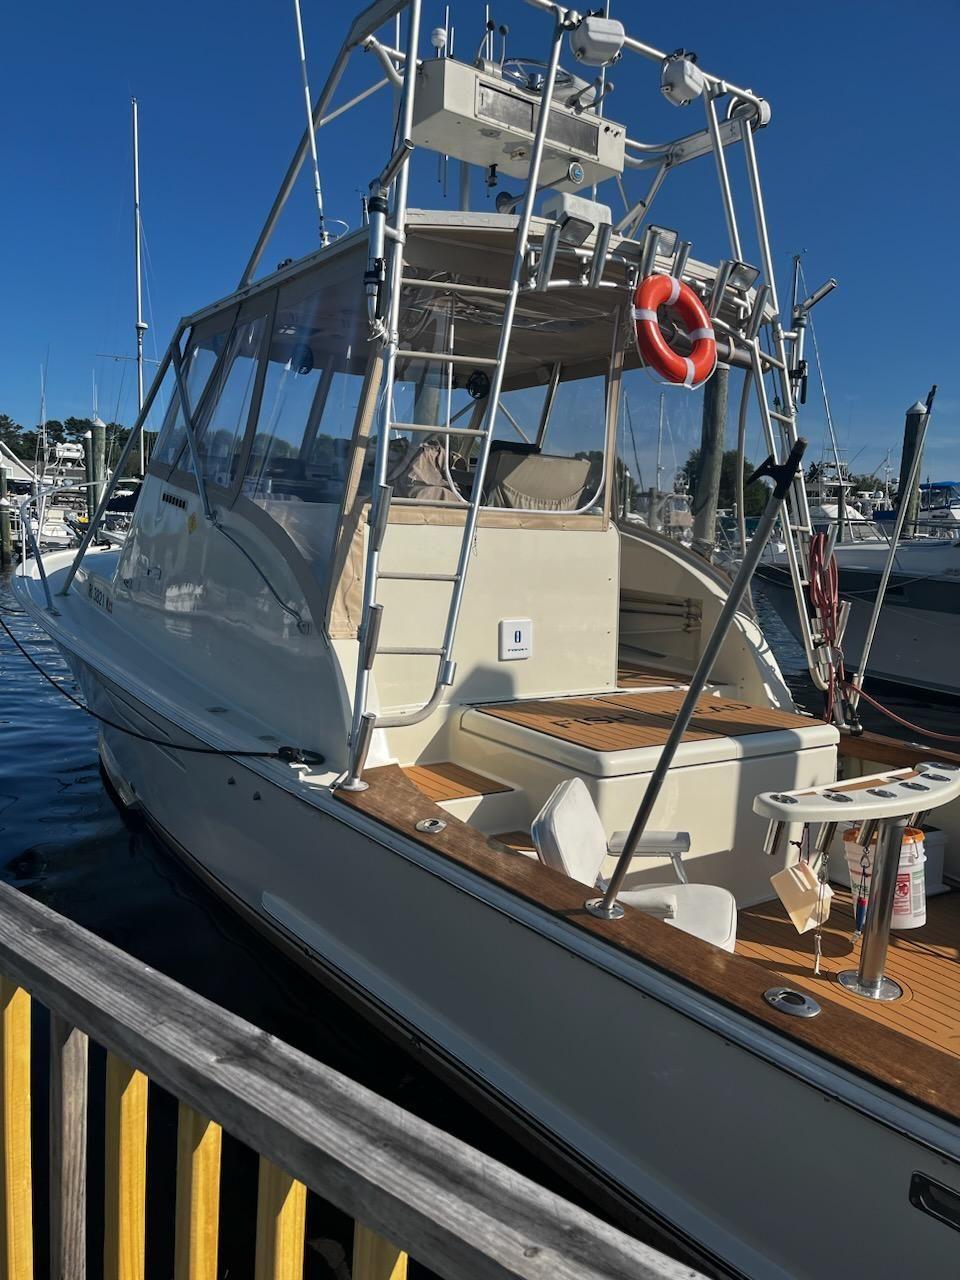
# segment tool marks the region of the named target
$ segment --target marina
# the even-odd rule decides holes
[[[838,282],[808,290],[799,253],[781,294],[765,173],[778,163],[771,103],[684,51],[657,48],[634,16],[580,12],[543,0],[515,5],[535,57],[513,56],[508,25],[450,12],[435,26],[420,0],[381,0],[345,11],[313,93],[301,3],[292,3],[305,129],[259,232],[216,301],[193,299],[146,377],[138,100],[132,101],[137,403],[127,427],[91,419],[47,419],[47,363],[36,434],[4,419],[1,646],[7,881],[0,894],[1,1193],[7,1272],[17,1280],[103,1268],[107,1280],[253,1275],[256,1280],[402,1280],[407,1275],[833,1276],[850,1224],[850,1178],[869,1211],[852,1274],[954,1275],[960,1226],[960,750],[952,662],[951,485],[921,480],[939,414],[954,412],[935,384],[907,413],[898,489],[879,496],[842,461],[813,314]],[[347,226],[321,159],[357,111],[364,113],[361,221]],[[819,378],[832,456],[813,461],[804,427],[811,356]],[[294,193],[312,187],[313,237],[275,265]],[[665,489],[662,458],[698,405],[699,443]],[[23,1121],[46,1079],[49,1134]],[[710,196],[708,225],[674,189]],[[32,1153],[50,1143],[51,1159],[32,1192]],[[675,125],[649,132],[648,102]],[[220,1165],[221,1129],[239,1154]],[[816,1188],[816,1219],[796,1213]]]

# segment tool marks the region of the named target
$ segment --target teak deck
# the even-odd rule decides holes
[[[764,967],[751,957],[726,953],[632,909],[619,920],[601,920],[584,911],[584,887],[471,827],[440,809],[416,788],[397,765],[367,769],[368,790],[359,792],[335,791],[337,801],[372,818],[409,841],[419,844],[610,946],[705,993],[777,1033],[881,1083],[913,1101],[954,1119],[960,1119],[960,1075],[942,1049],[908,1036],[899,1027],[864,1014],[865,1001],[857,1001],[855,1009],[845,1002],[825,999],[822,1016],[812,1019],[787,1019],[764,1002],[763,993],[769,983]],[[446,820],[442,830],[428,835],[416,829],[420,820],[438,817]],[[823,984],[808,971],[794,980],[814,994]]]
[[[438,762],[430,764],[403,767],[403,772],[423,794],[436,803],[478,796],[510,792],[512,788],[508,785],[497,781],[451,762]]]
[[[821,976],[813,974],[813,933],[797,934],[778,899],[739,912],[737,951],[790,981],[798,979],[821,1001],[834,1001],[925,1044],[960,1058],[960,891],[927,899],[927,924],[920,929],[892,931],[885,973],[904,987],[904,997],[892,1003],[873,1002],[849,993],[836,980],[837,972],[858,967],[860,943],[852,944],[853,918],[850,893],[835,886],[831,914],[823,930]]]
[[[614,751],[663,746],[685,695],[682,690],[661,692],[620,693],[577,698],[532,700],[490,705],[477,708],[484,713],[595,751]],[[757,707],[737,700],[704,694],[699,701],[696,713],[683,741],[697,741],[720,737],[734,737],[786,729],[804,729],[814,723],[807,717],[774,709]]]
[[[624,688],[663,688],[667,686],[686,686],[689,682],[689,676],[680,673],[661,671],[627,662],[621,662],[618,668],[617,679],[620,686]]]

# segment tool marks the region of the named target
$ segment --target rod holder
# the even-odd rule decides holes
[[[370,605],[368,610],[363,642],[362,662],[364,669],[369,671],[372,667],[378,650],[383,614],[383,604],[375,603]]]
[[[588,280],[589,287],[596,288],[600,286],[606,262],[612,231],[612,226],[609,222],[599,225],[596,234],[596,243],[590,264]]]
[[[559,241],[560,227],[557,222],[553,222],[545,229],[536,277],[535,290],[542,292],[547,290],[554,266]]]
[[[858,843],[865,848],[869,848],[873,843],[877,836],[879,828],[879,820],[875,819],[866,819],[862,824],[858,836]]]
[[[672,273],[675,278],[682,279],[692,248],[692,243],[689,241],[681,241],[678,245],[672,268]]]
[[[349,776],[341,785],[341,789],[354,792],[366,790],[369,784],[362,780],[362,776],[372,739],[373,732],[376,726],[376,714],[368,711],[360,719],[355,742],[352,746],[352,758]]]
[[[708,312],[711,318],[715,318],[719,312],[725,292],[735,265],[729,261],[724,261],[719,266],[715,278],[709,301]]]
[[[836,836],[839,824],[836,822],[826,822],[821,825],[818,833],[815,845],[815,852],[821,856],[827,854]]]
[[[785,853],[788,841],[789,827],[787,823],[776,819],[771,819],[768,825],[763,844],[763,852],[770,857],[779,857]]]

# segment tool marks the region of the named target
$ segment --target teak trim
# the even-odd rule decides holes
[[[960,765],[960,752],[948,750],[936,745],[927,745],[917,742],[908,742],[872,732],[865,732],[857,735],[842,731],[838,745],[838,756],[898,767],[911,766],[925,760],[941,760],[947,763]]]
[[[601,920],[584,911],[584,901],[590,892],[567,877],[513,850],[462,822],[430,801],[406,778],[399,766],[390,765],[366,770],[367,791],[359,792],[336,791],[338,799],[414,842],[419,843],[655,969],[664,972],[830,1060],[878,1082],[905,1097],[955,1120],[960,1119],[960,1073],[952,1070],[953,1059],[841,1007],[828,1004],[816,1019],[787,1019],[767,1005],[761,996],[770,985],[769,971],[752,960],[721,950],[628,907],[620,921]],[[447,824],[437,835],[417,832],[416,822],[439,817]]]

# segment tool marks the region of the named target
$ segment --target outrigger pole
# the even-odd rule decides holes
[[[916,446],[905,488],[898,498],[898,508],[892,537],[878,587],[857,670],[851,682],[851,689],[848,701],[852,733],[862,733],[862,727],[856,714],[861,690],[881,611],[910,503],[909,499],[915,488],[919,474],[926,432],[938,387],[935,383],[928,393],[924,413],[917,430]]]
[[[584,906],[590,914],[607,919],[622,918],[623,910],[616,900],[660,793],[678,748],[694,714],[721,648],[727,637],[791,487],[798,473],[807,442],[799,437],[783,464],[776,464],[773,454],[748,478],[747,484],[766,476],[771,477],[775,483],[755,533],[748,545],[717,622],[706,644],[679,711],[665,743],[625,842],[609,884],[602,898],[590,899]]]
[[[138,105],[137,98],[132,97],[133,191],[135,268],[135,316],[138,416],[142,416],[144,401],[144,349],[143,338],[148,326],[143,320],[142,307],[141,228],[140,203]],[[143,476],[145,469],[144,431],[142,421],[138,431],[139,461],[139,476]]]

